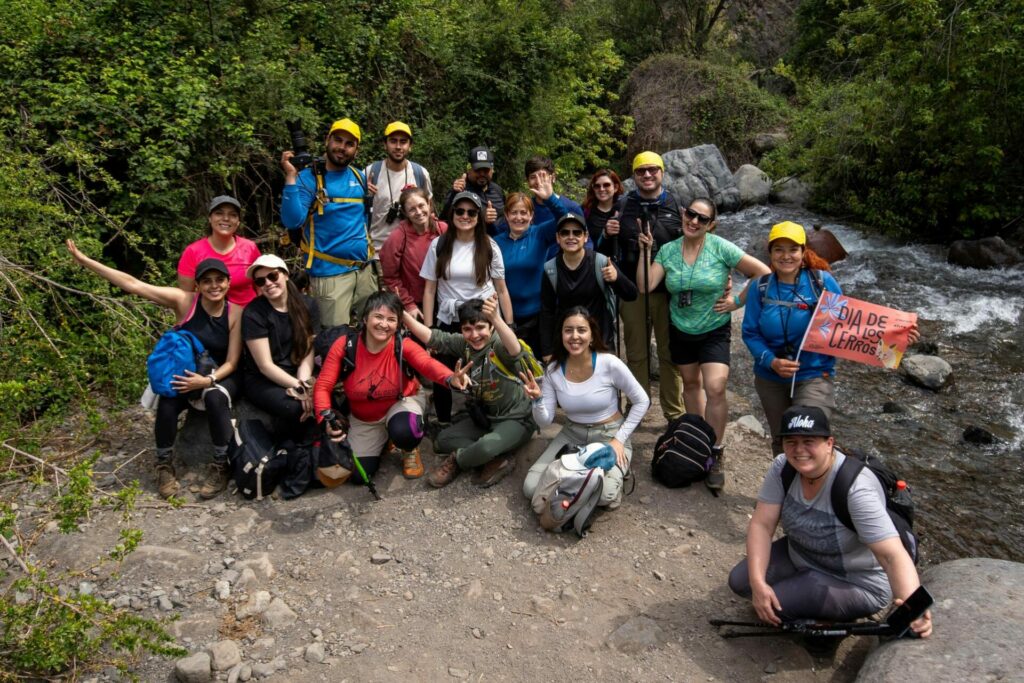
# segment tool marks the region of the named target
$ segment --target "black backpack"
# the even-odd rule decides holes
[[[809,274],[812,290],[816,302],[824,291],[822,271],[815,269],[807,269]],[[767,274],[759,277],[756,282],[759,300],[763,307],[770,280],[773,274]],[[783,301],[768,298],[768,302],[777,305],[792,307],[801,305],[801,302]]]
[[[344,324],[321,330],[315,337],[313,347],[318,369],[326,358],[331,348],[338,339],[344,336],[346,340],[342,364],[337,381],[340,385],[351,373],[355,368],[356,355],[361,329]],[[402,351],[403,340],[407,333],[404,329],[395,334],[394,352],[397,360],[404,373],[410,378],[415,376],[415,371],[404,362]]]
[[[239,491],[245,498],[258,500],[270,495],[288,473],[289,459],[287,449],[277,449],[271,434],[259,419],[247,419],[240,424],[237,430],[235,448],[231,457],[231,461],[235,482]]]
[[[831,502],[833,510],[842,524],[855,533],[857,532],[849,513],[848,496],[851,487],[864,468],[870,470],[880,482],[884,492],[887,512],[895,527],[902,543],[916,565],[918,561],[919,540],[913,530],[914,506],[908,485],[901,489],[896,484],[904,480],[883,464],[880,459],[856,449],[842,452],[847,456],[837,472],[831,488]],[[788,462],[784,465],[781,475],[784,490],[787,494],[797,475],[796,471]]]
[[[671,421],[663,435],[656,441],[652,463],[652,477],[665,486],[671,488],[685,487],[706,477],[712,456],[712,448],[716,441],[714,429],[699,415],[687,413]]]

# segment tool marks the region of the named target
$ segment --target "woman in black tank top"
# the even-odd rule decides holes
[[[225,489],[229,478],[227,455],[229,440],[233,431],[231,423],[231,403],[240,392],[240,372],[236,372],[241,354],[241,309],[228,303],[226,298],[230,281],[227,267],[217,259],[207,259],[196,265],[196,292],[186,292],[176,287],[162,287],[143,282],[126,273],[99,263],[80,252],[72,240],[67,240],[68,250],[77,262],[126,292],[140,296],[175,313],[177,327],[193,333],[203,344],[217,364],[217,368],[205,376],[187,370],[170,384],[179,394],[173,397],[160,396],[155,423],[157,485],[160,495],[165,498],[177,493],[180,488],[172,461],[178,415],[189,406],[189,400],[201,400],[207,412],[214,449],[212,461],[200,492],[202,498],[212,498]]]

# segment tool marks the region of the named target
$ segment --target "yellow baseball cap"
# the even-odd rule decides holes
[[[412,132],[410,127],[406,123],[399,121],[395,121],[388,124],[384,132],[384,137],[386,138],[397,132],[406,134],[412,139]]]
[[[662,158],[659,154],[649,151],[645,151],[636,155],[633,161],[632,170],[635,172],[637,168],[647,166],[656,166],[664,171],[665,166]]]
[[[806,244],[806,234],[803,226],[791,221],[786,221],[774,225],[771,230],[768,239],[769,244],[777,239],[788,239],[801,246]]]
[[[361,141],[361,132],[359,126],[351,120],[347,118],[343,118],[334,122],[331,126],[328,132],[328,137],[335,131],[340,130],[348,133],[354,137],[358,143]]]

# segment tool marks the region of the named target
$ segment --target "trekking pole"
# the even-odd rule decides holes
[[[650,265],[649,253],[645,254],[641,249],[641,257],[643,261],[644,292],[644,311],[646,356],[648,365],[647,372],[650,373],[651,352],[651,332],[652,324],[650,312],[649,270]],[[649,237],[651,236],[650,219],[645,213],[641,220],[641,227]]]
[[[375,499],[379,501],[381,498],[372,479],[367,475],[358,457],[347,441],[347,435],[343,441],[349,448],[354,465],[361,478],[363,483],[369,490]],[[332,410],[327,409],[320,412],[326,423],[334,430],[344,432],[343,426],[336,413]]]
[[[615,296],[614,301],[615,351],[616,357],[621,360],[622,356],[621,349],[621,331],[620,310],[620,304],[619,297]],[[614,260],[616,264],[621,263],[621,246],[618,232],[615,236],[615,242],[613,251],[614,255]],[[617,402],[620,412],[625,413],[622,391],[617,391]]]

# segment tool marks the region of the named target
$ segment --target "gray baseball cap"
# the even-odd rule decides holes
[[[241,205],[236,199],[228,195],[220,195],[213,198],[208,205],[208,215],[219,207],[224,204],[230,204],[240,211],[241,211]]]

